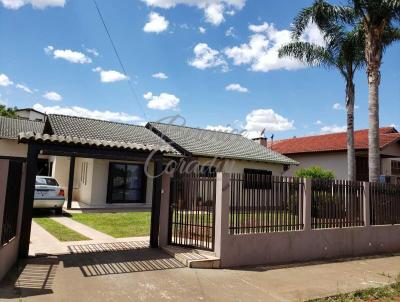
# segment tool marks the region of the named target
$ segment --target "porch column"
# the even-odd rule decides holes
[[[157,175],[161,175],[162,171],[162,164],[161,160],[156,160],[154,163],[154,174],[156,177],[153,178],[153,185],[152,206],[151,217],[150,240],[150,247],[155,248],[159,246],[158,240],[160,223],[160,206],[161,202],[162,180],[162,176],[158,176]]]
[[[28,144],[27,160],[25,186],[22,214],[21,229],[20,234],[19,257],[22,258],[28,258],[31,229],[32,217],[34,195],[35,185],[37,170],[37,161],[40,149],[37,147],[39,146]]]
[[[70,161],[69,173],[68,190],[67,209],[71,209],[72,204],[73,188],[74,178],[75,160],[75,156],[71,156]]]
[[[170,186],[171,178],[170,174],[166,173],[164,173],[162,177],[162,186],[160,212],[160,216],[159,239],[159,244],[162,248],[162,246],[167,246],[168,244],[169,230],[169,216],[170,194]]]

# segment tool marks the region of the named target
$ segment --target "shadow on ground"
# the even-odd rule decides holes
[[[71,254],[58,257],[63,263],[65,268],[74,267],[78,267],[85,277],[89,277],[120,274],[138,272],[172,269],[185,267],[181,263],[161,250],[149,248],[148,241],[133,241],[131,242],[120,242],[108,243],[92,244],[72,245],[68,247]]]
[[[57,257],[47,257],[45,258],[31,258],[19,261],[19,262],[7,275],[0,285],[0,299],[22,298],[32,296],[44,295],[53,293],[52,287],[54,278],[59,264]]]
[[[7,275],[0,285],[0,299],[13,299],[23,298],[31,296],[48,295],[53,293],[53,282],[57,271],[58,282],[63,282],[63,270],[78,268],[84,277],[90,277],[163,270],[181,268],[185,266],[158,248],[149,248],[149,241],[131,241],[125,242],[81,244],[72,245],[68,247],[70,253],[65,255],[28,258],[20,261]]]

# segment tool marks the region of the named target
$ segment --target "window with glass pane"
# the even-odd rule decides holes
[[[111,163],[110,162],[108,196],[107,203],[141,203],[145,202],[145,183],[144,166],[137,164]]]

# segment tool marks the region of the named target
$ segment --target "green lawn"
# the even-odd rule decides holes
[[[336,296],[313,300],[308,302],[371,302],[369,301],[379,302],[400,301],[400,275],[396,278],[396,282],[388,286],[381,287],[362,290],[359,290],[355,292],[347,294],[341,294]]]
[[[59,240],[62,241],[74,241],[89,240],[91,239],[83,235],[74,231],[59,223],[55,221],[50,218],[43,217],[39,217],[37,218],[33,218],[33,220],[46,230],[48,232]]]
[[[150,224],[151,212],[127,212],[125,213],[93,213],[71,214],[72,215],[71,219],[77,221],[115,238],[119,238],[141,236],[148,236],[150,233]]]

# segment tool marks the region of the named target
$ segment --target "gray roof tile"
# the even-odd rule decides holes
[[[285,156],[271,150],[257,143],[238,134],[234,134],[223,132],[188,127],[159,123],[150,122],[146,127],[153,128],[156,132],[160,132],[173,142],[187,151],[196,156],[215,157],[215,156],[228,159],[235,159],[275,163],[286,164],[297,164],[299,163]]]
[[[113,142],[119,144],[136,144],[147,149],[157,149],[168,150],[175,153],[177,152],[168,144],[156,135],[144,127],[140,126],[107,121],[85,118],[61,115],[49,114],[47,122],[51,127],[51,129],[55,135],[81,139]]]
[[[33,132],[37,133],[37,132],[41,133],[43,131],[44,123],[42,122],[28,120],[24,119],[17,118],[1,117],[0,115],[0,138],[17,139],[20,132]]]

